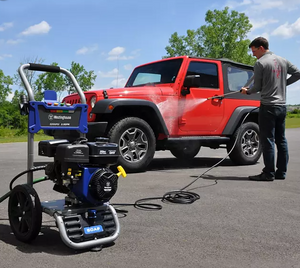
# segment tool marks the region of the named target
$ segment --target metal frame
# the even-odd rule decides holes
[[[69,71],[63,68],[57,66],[45,65],[28,63],[20,66],[18,70],[21,79],[28,94],[28,101],[35,101],[34,97],[34,93],[27,79],[25,74],[25,70],[40,71],[47,72],[62,73],[69,77],[74,85],[76,90],[80,97],[82,104],[86,104],[86,100],[82,90],[79,85],[73,74]],[[27,169],[30,170],[34,167],[33,162],[34,164],[34,133],[30,133],[28,130],[27,158]],[[27,184],[33,186],[33,172],[27,172]],[[81,137],[85,137],[85,133],[81,133]]]

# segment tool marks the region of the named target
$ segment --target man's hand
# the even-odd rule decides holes
[[[242,94],[249,95],[250,93],[248,91],[249,88],[242,87],[240,91]]]

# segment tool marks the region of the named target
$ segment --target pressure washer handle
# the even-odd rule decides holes
[[[71,72],[65,69],[58,66],[46,65],[30,63],[28,63],[20,66],[18,70],[20,76],[26,90],[28,94],[29,101],[34,101],[34,94],[32,89],[25,74],[26,69],[34,71],[39,71],[57,73],[62,73],[69,77],[71,80],[76,90],[80,97],[81,101],[82,104],[86,104],[86,99],[83,93],[83,92],[74,76]]]
[[[47,65],[31,63],[28,64],[30,65],[28,69],[34,71],[40,71],[47,72],[58,73],[60,72],[60,68],[59,66]]]

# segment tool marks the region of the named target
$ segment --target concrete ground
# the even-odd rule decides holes
[[[290,160],[287,179],[283,181],[265,182],[254,182],[248,180],[247,176],[260,173],[263,166],[261,162],[252,166],[234,166],[228,158],[218,167],[210,171],[187,189],[200,195],[200,199],[190,205],[169,204],[156,200],[150,201],[163,206],[161,210],[155,211],[140,210],[131,206],[115,205],[116,208],[128,210],[125,214],[119,214],[121,232],[115,243],[98,252],[85,251],[77,252],[65,246],[61,240],[53,218],[44,214],[42,230],[37,239],[28,245],[16,240],[10,229],[7,212],[7,200],[0,204],[0,268],[62,267],[66,268],[87,267],[115,267],[146,268],[202,267],[207,268],[220,267],[224,268],[231,267],[258,267],[283,268],[300,267],[300,162],[299,158],[300,145],[299,141],[300,129],[287,129],[287,137],[289,142]],[[118,191],[110,202],[114,204],[133,204],[137,199],[149,197],[160,197],[169,191],[183,188],[227,154],[225,149],[214,150],[203,148],[194,160],[187,164],[180,162],[168,152],[158,152],[150,166],[148,171],[143,173],[130,174],[125,178],[120,178]],[[16,143],[12,144],[0,144],[0,174],[1,178],[0,197],[7,192],[10,180],[17,174],[26,169],[26,143]],[[36,184],[35,188],[42,201],[60,199],[63,195],[52,191],[52,181]],[[40,171],[35,173],[35,178],[42,177],[44,173]],[[45,161],[46,158],[36,157],[36,161]],[[26,176],[17,182],[26,182]]]

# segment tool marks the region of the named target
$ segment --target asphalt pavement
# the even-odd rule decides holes
[[[41,233],[30,245],[17,241],[10,229],[7,211],[8,201],[6,200],[0,204],[0,268],[52,268],[61,267],[68,268],[87,267],[92,268],[97,267],[162,268],[186,267],[223,268],[232,267],[243,268],[247,267],[296,268],[300,267],[300,162],[299,157],[300,145],[299,141],[300,129],[288,129],[286,132],[289,144],[290,158],[288,174],[286,180],[267,182],[248,181],[248,176],[260,173],[263,166],[261,162],[251,166],[235,166],[227,159],[199,179],[187,189],[200,195],[200,199],[188,205],[164,203],[159,200],[150,201],[162,206],[162,210],[148,211],[134,208],[131,204],[142,198],[163,196],[166,192],[183,188],[226,155],[226,150],[202,148],[196,158],[188,163],[184,163],[176,159],[168,152],[157,152],[147,172],[130,174],[125,178],[120,178],[118,190],[111,202],[116,208],[128,211],[118,214],[121,227],[120,235],[115,242],[98,252],[84,251],[76,251],[65,246],[61,240],[53,218],[44,214]],[[7,192],[9,183],[12,178],[27,167],[26,160],[27,143],[14,143],[12,144],[0,144],[0,197]],[[53,183],[49,182],[37,183],[35,187],[42,201],[60,199],[64,196],[52,190]],[[35,155],[35,161],[39,163],[50,159]],[[43,172],[39,171],[34,174],[36,178],[43,177]],[[25,175],[17,183],[22,183],[26,181]]]

